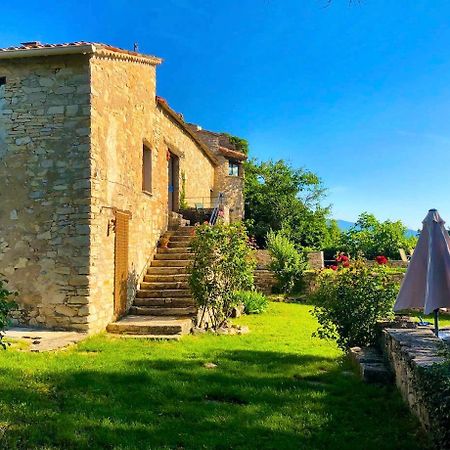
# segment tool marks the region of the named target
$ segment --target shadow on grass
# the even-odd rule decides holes
[[[122,365],[92,363],[92,367],[39,373],[30,378],[18,370],[0,369],[0,422],[5,429],[4,435],[0,434],[0,448],[17,449],[297,449],[422,449],[426,446],[415,437],[416,424],[391,388],[379,388],[362,385],[346,368],[336,364],[335,360],[315,356],[249,350],[219,351],[214,361],[218,368],[206,369],[202,358],[178,359],[139,359],[128,364],[125,370]]]

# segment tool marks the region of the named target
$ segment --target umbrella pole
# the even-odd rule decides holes
[[[435,309],[434,312],[434,332],[437,337],[439,337],[439,325],[438,321],[439,317],[439,309]]]

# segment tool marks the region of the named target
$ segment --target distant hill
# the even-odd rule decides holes
[[[353,222],[342,220],[336,220],[336,221],[338,225],[341,230],[342,231],[346,231],[351,228],[354,224]]]
[[[339,227],[342,231],[346,231],[350,229],[351,227],[355,225],[355,223],[353,222],[343,220],[339,220],[337,219],[336,221]],[[416,236],[417,232],[417,230],[408,229],[406,232],[406,236],[408,237],[412,236]]]

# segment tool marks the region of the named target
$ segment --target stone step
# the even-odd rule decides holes
[[[186,251],[191,251],[190,240],[188,241],[169,241],[168,246],[169,249],[173,249],[174,250],[176,249],[180,251],[183,251],[183,249],[186,249]]]
[[[141,283],[141,285],[141,289],[137,292],[137,296],[141,298],[153,298],[176,297],[187,297],[187,298],[191,297],[191,293],[189,289],[178,289],[148,290],[143,287],[146,283]]]
[[[176,289],[188,289],[189,287],[187,281],[148,281],[144,279],[140,286],[142,290],[155,290]]]
[[[160,267],[152,266],[153,267],[149,267],[147,271],[147,275],[151,276],[168,275],[181,275],[185,276],[189,274],[189,268],[185,266],[186,267],[163,267],[165,266]]]
[[[187,260],[192,259],[193,255],[192,253],[182,253],[178,252],[168,253],[162,253],[158,252],[155,256],[155,260]]]
[[[144,282],[148,282],[150,283],[155,282],[159,283],[159,282],[163,283],[164,282],[187,282],[189,278],[189,274],[181,274],[175,273],[177,274],[148,274],[144,276]]]
[[[183,247],[174,247],[176,248],[170,247],[167,248],[161,247],[158,248],[157,253],[162,254],[185,254],[190,255],[190,257],[194,254],[190,251],[190,247],[185,246]]]
[[[179,341],[181,337],[181,334],[168,335],[146,334],[124,334],[110,333],[112,336],[123,339],[143,339],[159,341]]]
[[[166,307],[185,307],[196,306],[195,302],[191,297],[167,298],[157,298],[135,297],[133,305],[138,306],[142,306],[159,307],[157,306]]]
[[[192,262],[190,259],[182,260],[159,259],[154,259],[151,264],[151,267],[175,267],[184,268],[189,266]]]
[[[189,317],[167,316],[167,317],[154,316],[129,315],[115,322],[111,323],[107,326],[107,331],[114,334],[141,335],[150,335],[167,336],[188,334],[192,328],[192,319]]]
[[[130,309],[130,314],[135,315],[160,316],[193,316],[197,313],[197,309],[195,306],[183,307],[166,307],[168,308],[160,307],[138,306],[132,306]]]
[[[188,243],[191,241],[192,237],[193,236],[187,235],[181,235],[175,234],[177,235],[172,234],[170,237],[169,244],[173,242],[181,242]]]

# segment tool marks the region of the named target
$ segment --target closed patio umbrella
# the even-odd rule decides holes
[[[411,259],[393,310],[398,311],[411,308],[423,308],[425,314],[435,313],[435,332],[438,336],[438,316],[439,308],[450,308],[450,237],[444,226],[445,222],[440,216],[437,210],[431,209],[423,221],[423,227],[415,250]]]

